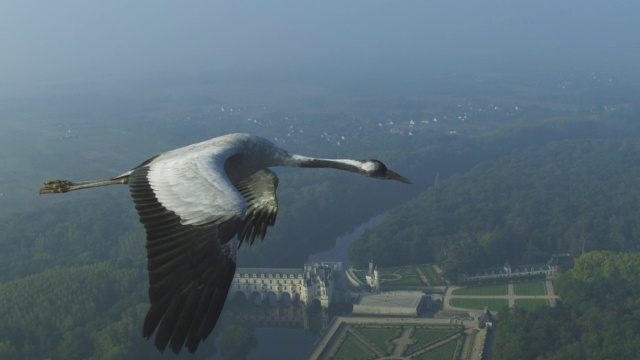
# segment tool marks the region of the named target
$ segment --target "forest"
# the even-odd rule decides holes
[[[413,200],[390,211],[379,225],[352,243],[349,253],[354,265],[362,267],[372,258],[381,266],[394,266],[406,263],[424,263],[437,262],[454,278],[457,273],[477,268],[503,264],[506,259],[515,264],[544,263],[553,252],[566,252],[577,255],[584,251],[600,249],[623,251],[634,251],[639,249],[640,227],[637,222],[640,212],[637,206],[640,195],[636,180],[640,175],[640,141],[636,138],[608,138],[565,140],[519,149],[496,160],[481,163],[465,173],[440,182]]]
[[[278,221],[264,241],[239,251],[239,267],[301,267],[309,255],[332,247],[336,237],[376,215],[385,213],[382,223],[354,242],[348,252],[353,264],[360,267],[372,258],[382,266],[437,262],[451,275],[478,266],[546,260],[551,252],[568,251],[575,255],[594,250],[636,251],[639,237],[636,180],[640,170],[638,108],[622,103],[615,112],[602,110],[602,104],[634,101],[624,92],[586,77],[569,90],[559,90],[557,84],[567,81],[553,78],[546,83],[534,78],[514,85],[499,78],[474,82],[449,78],[418,84],[422,90],[410,92],[403,83],[389,85],[383,92],[372,87],[357,93],[347,86],[318,95],[318,90],[293,87],[275,95],[251,84],[253,93],[222,97],[208,83],[136,85],[112,95],[84,90],[36,99],[3,102],[0,115],[11,120],[8,132],[0,132],[0,152],[6,171],[0,178],[3,205],[0,209],[0,324],[0,359],[67,358],[119,359],[175,358],[174,354],[159,354],[141,334],[141,325],[148,306],[144,233],[125,186],[39,198],[35,193],[42,181],[62,177],[77,180],[115,176],[159,152],[228,132],[251,132],[267,137],[292,152],[321,157],[376,158],[413,181],[415,185],[376,181],[329,170],[276,169],[280,177]],[[204,359],[217,352],[229,358],[244,356],[255,344],[250,324],[237,324],[229,313],[223,313],[220,323],[195,356],[183,353],[177,358]],[[602,93],[592,90],[604,85]]]
[[[557,279],[557,288],[562,301],[554,308],[542,307],[532,311],[526,311],[518,308],[500,311],[493,350],[493,358],[497,360],[516,359],[531,360],[540,359],[557,360],[634,359],[640,357],[640,344],[637,340],[640,319],[638,298],[640,298],[640,253],[634,252],[593,251],[585,253],[576,260],[573,268]]]

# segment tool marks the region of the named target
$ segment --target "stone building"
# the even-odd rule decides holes
[[[332,303],[335,284],[335,274],[341,272],[341,263],[324,262],[318,263],[305,264],[303,269],[255,268],[238,268],[230,288],[229,293],[235,296],[242,295],[248,300],[264,301],[271,297],[278,301],[286,303],[293,301],[300,301],[310,306],[313,301],[318,301],[323,308],[328,308]]]
[[[553,254],[550,259],[546,263],[532,264],[512,267],[507,260],[503,266],[472,271],[469,273],[459,275],[459,282],[464,283],[489,281],[504,280],[513,280],[529,278],[544,278],[558,274],[561,268],[561,264],[571,257],[569,254]]]

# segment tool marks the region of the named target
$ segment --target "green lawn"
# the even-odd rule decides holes
[[[414,343],[408,346],[407,349],[406,354],[410,354],[417,351],[422,348],[426,347],[428,345],[436,342],[446,337],[461,331],[463,330],[463,327],[443,327],[431,326],[429,327],[416,327],[412,338],[414,341]]]
[[[422,286],[426,285],[421,280],[414,267],[412,265],[407,267],[399,267],[378,269],[381,277],[381,281],[382,285],[393,286]],[[354,274],[364,283],[366,284],[366,278],[367,270],[353,270]],[[383,276],[387,274],[398,275],[402,277],[398,279],[391,279]]]
[[[432,286],[436,286],[443,285],[444,281],[442,279],[435,270],[432,265],[425,264],[427,265],[420,265],[419,267]]]
[[[335,354],[334,359],[373,359],[377,358],[374,352],[380,351],[390,356],[395,348],[392,341],[398,338],[407,326],[395,325],[348,325],[347,333]],[[420,325],[411,327],[413,331],[410,337],[413,341],[402,355],[403,358],[427,348],[453,335],[464,331],[464,327],[459,325]],[[456,339],[448,339],[446,344],[421,355],[420,359],[453,359],[456,349],[464,337]]]
[[[463,338],[459,338],[458,340],[449,342],[444,345],[439,347],[416,358],[418,360],[454,360],[454,356],[456,355],[456,350],[459,345],[463,340]]]
[[[471,309],[484,310],[485,307],[488,307],[490,311],[497,311],[503,308],[508,306],[508,301],[505,299],[471,299],[455,298],[450,300],[449,304],[453,307],[457,307]]]
[[[487,295],[492,295],[490,296],[499,295],[507,295],[508,291],[506,283],[499,285],[494,285],[473,287],[463,288],[457,289],[452,292],[453,295],[480,295],[478,296]]]
[[[533,296],[538,295],[547,295],[545,283],[544,281],[536,281],[532,282],[514,283],[514,293],[517,295],[529,295]]]
[[[402,267],[386,268],[378,269],[380,274],[397,274],[403,276],[415,276],[417,275],[413,266],[408,266],[410,267]]]
[[[352,336],[347,335],[347,337],[340,347],[335,356],[335,360],[349,360],[356,359],[361,360],[374,359],[376,358],[375,354],[368,349],[366,349],[364,345],[360,344],[358,340]]]
[[[394,345],[390,342],[400,336],[402,330],[398,327],[392,328],[381,328],[361,327],[356,327],[351,328],[356,331],[364,337],[371,345],[376,347],[390,355],[393,350]]]
[[[395,280],[387,280],[381,284],[383,285],[381,286],[422,286],[424,285],[417,275],[413,275],[415,276],[403,276],[402,278]]]
[[[403,267],[399,269],[396,272],[396,274],[398,274],[404,277],[407,276],[405,277],[417,276],[417,274],[415,270],[415,267],[411,266],[409,267]]]
[[[384,278],[383,275],[390,274],[400,275],[402,277],[396,280],[384,279],[385,280],[382,284],[384,286],[421,286],[426,285],[421,280],[418,275],[413,266],[406,267],[399,267],[391,268],[379,269],[379,274]]]
[[[548,300],[544,299],[516,299],[515,304],[516,307],[522,308],[526,310],[534,310],[539,307],[545,306],[549,306],[549,304]]]

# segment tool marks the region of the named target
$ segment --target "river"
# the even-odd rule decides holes
[[[306,324],[307,330],[302,326],[296,327],[257,327],[254,333],[257,339],[257,345],[248,355],[247,360],[257,360],[304,359],[318,338],[317,334],[321,331],[322,325],[328,323],[331,319],[331,315],[325,314],[323,318],[320,313],[310,314],[302,309],[290,311],[286,309],[264,307],[252,312],[269,313],[284,311],[289,316],[301,318],[292,321]],[[380,223],[383,215],[377,215],[348,233],[342,235],[337,238],[334,246],[330,249],[309,256],[308,262],[317,262],[321,261],[342,262],[344,271],[349,268],[347,249],[350,243],[367,229]],[[221,360],[222,356],[218,353],[210,360]],[[345,287],[344,276],[340,276],[340,286]]]

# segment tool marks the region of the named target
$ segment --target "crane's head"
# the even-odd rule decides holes
[[[403,183],[412,184],[410,180],[390,170],[384,164],[378,160],[373,159],[371,160],[367,160],[362,162],[362,168],[367,176],[374,178],[380,179],[395,180],[403,182]]]

